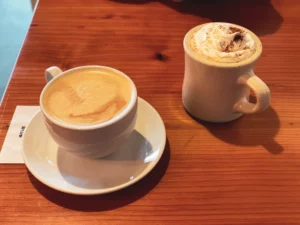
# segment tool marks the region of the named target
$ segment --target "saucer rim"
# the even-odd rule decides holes
[[[24,133],[22,144],[23,144],[22,153],[23,160],[26,167],[33,176],[42,183],[47,186],[55,190],[65,193],[75,195],[100,195],[115,192],[130,186],[136,183],[149,174],[153,170],[160,160],[165,150],[167,136],[166,135],[166,130],[165,125],[160,115],[154,107],[149,103],[145,100],[138,96],[138,107],[141,107],[139,103],[141,101],[145,103],[146,107],[151,108],[153,112],[157,114],[157,118],[160,122],[162,126],[162,131],[164,135],[163,142],[160,147],[159,153],[154,161],[150,162],[150,165],[137,176],[133,179],[120,185],[108,188],[102,189],[87,189],[83,188],[80,190],[74,191],[58,187],[46,181],[40,176],[35,172],[35,170],[30,167],[24,150],[24,144],[27,136],[29,135],[27,131],[29,126],[32,122],[38,115],[42,113],[41,110],[35,113],[26,127]],[[49,138],[51,138],[50,136],[49,134]]]

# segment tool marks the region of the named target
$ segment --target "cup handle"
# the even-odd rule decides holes
[[[55,66],[54,66],[47,68],[45,71],[45,79],[47,83],[50,81],[56,76],[62,73],[62,70],[59,68]]]
[[[250,103],[245,97],[237,102],[234,106],[234,111],[239,112],[247,114],[251,114],[265,111],[268,107],[270,103],[270,90],[266,84],[258,77],[254,74],[253,69],[250,73],[242,76],[238,79],[238,83],[244,85],[248,86],[251,90],[252,89],[255,94],[257,100],[256,104]]]

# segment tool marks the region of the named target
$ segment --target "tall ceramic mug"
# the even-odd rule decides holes
[[[40,105],[46,127],[51,136],[61,149],[83,157],[96,158],[103,157],[117,150],[127,139],[134,129],[137,113],[137,90],[132,80],[126,75],[120,71],[109,67],[99,66],[84,66],[71,69],[63,72],[59,67],[50,67],[45,72],[45,76],[47,83],[40,96]],[[131,89],[131,97],[129,102],[122,112],[108,121],[99,124],[81,125],[65,123],[53,117],[47,112],[43,98],[46,90],[62,76],[65,76],[75,71],[82,71],[83,73],[87,70],[94,70],[96,71],[113,73],[123,77],[129,81]]]
[[[216,62],[200,56],[191,49],[190,42],[194,33],[207,24],[203,24],[193,28],[186,34],[184,39],[185,63],[185,71],[182,92],[183,103],[186,110],[193,116],[201,120],[212,122],[226,122],[237,119],[244,114],[258,113],[267,109],[270,103],[270,91],[267,85],[258,77],[254,73],[253,69],[262,52],[262,45],[258,37],[251,31],[243,27],[232,24],[231,25],[241,28],[248,32],[254,40],[257,48],[253,55],[243,61],[232,63]],[[255,104],[249,102],[250,88],[255,93],[257,101]]]

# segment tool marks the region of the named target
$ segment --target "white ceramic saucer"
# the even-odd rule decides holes
[[[81,158],[65,151],[59,149],[58,145],[52,140],[45,127],[41,112],[38,112],[33,118],[27,127],[24,135],[23,148],[22,154],[26,165],[30,172],[39,180],[46,185],[54,189],[71,194],[84,195],[91,195],[108,193],[119,190],[133,184],[145,176],[155,167],[162,155],[165,147],[166,135],[164,124],[160,116],[154,108],[144,100],[139,97],[137,120],[135,130],[128,140],[122,147],[112,154],[104,158],[94,159]]]

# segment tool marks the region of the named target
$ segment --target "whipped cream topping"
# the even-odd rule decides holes
[[[211,23],[206,25],[196,32],[194,34],[191,40],[191,47],[194,52],[200,55],[204,56],[211,61],[220,62],[230,63],[239,62],[251,57],[256,50],[256,46],[255,42],[249,33],[245,30],[236,26],[230,24],[222,23]]]

